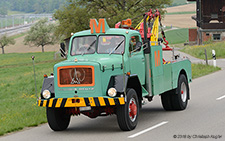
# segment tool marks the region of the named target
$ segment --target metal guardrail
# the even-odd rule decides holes
[[[9,28],[5,29],[0,29],[0,35],[2,35],[6,34],[10,36],[16,34],[23,32],[29,29],[34,23],[32,23],[30,24],[22,25]]]
[[[14,14],[16,15],[5,16],[1,16],[0,19],[0,35],[7,34],[9,36],[23,32],[29,29],[35,22],[36,21],[43,17],[45,17],[49,18],[49,21],[52,17],[52,14]],[[18,21],[19,18],[19,23],[17,23],[16,24],[16,19]],[[22,26],[21,24],[22,21]]]
[[[52,14],[17,14],[13,15],[5,16],[0,16],[0,29],[2,29],[16,26],[29,24],[34,22],[40,19],[40,18],[44,18],[45,17],[49,19],[50,21],[52,18]]]
[[[14,30],[26,27],[30,27],[33,23],[30,24],[22,25],[9,28],[4,29],[0,29],[0,33],[2,33]]]

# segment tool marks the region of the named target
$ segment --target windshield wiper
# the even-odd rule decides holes
[[[95,44],[96,40],[94,40],[86,50],[89,51],[91,47]],[[82,56],[85,52],[85,49],[82,53]]]
[[[110,53],[108,54],[110,55],[119,48],[124,41],[123,39]]]

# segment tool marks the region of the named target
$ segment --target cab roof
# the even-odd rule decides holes
[[[75,33],[73,36],[81,36],[94,35],[98,35],[96,36],[101,35],[105,35],[103,34],[110,35],[122,35],[126,36],[126,35],[135,33],[139,33],[138,31],[134,30],[127,29],[117,28],[110,28],[104,33],[92,33],[91,35],[91,30],[86,30]]]

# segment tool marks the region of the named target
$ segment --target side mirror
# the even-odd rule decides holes
[[[64,43],[60,43],[60,49],[61,57],[66,57],[65,48],[65,44]]]
[[[138,41],[135,46],[134,49],[136,51],[140,51],[142,46],[142,42]]]

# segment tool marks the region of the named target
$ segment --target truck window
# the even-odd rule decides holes
[[[110,54],[108,53],[115,54],[122,54],[122,53],[124,50],[125,37],[123,36],[118,36],[112,35],[114,36],[101,35],[100,37],[99,35],[98,42],[97,53],[102,54]]]
[[[131,52],[136,49],[136,44],[139,40],[140,42],[139,37],[140,36],[133,36],[130,38],[129,45],[129,52]],[[140,51],[138,50],[137,50],[135,51]]]
[[[74,38],[72,43],[71,54],[72,56],[75,55],[92,54],[95,53],[96,43],[97,37],[95,36],[84,36],[80,37],[76,37]]]

